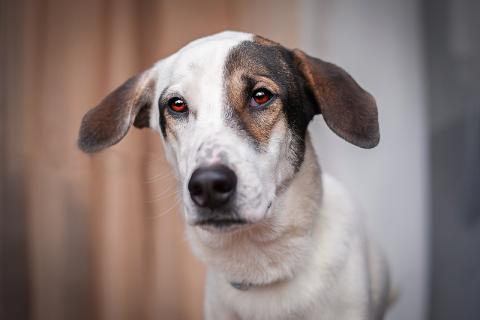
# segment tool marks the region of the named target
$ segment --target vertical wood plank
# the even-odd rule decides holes
[[[25,192],[27,181],[25,170],[26,165],[24,145],[26,137],[23,128],[23,121],[27,115],[22,107],[24,102],[18,98],[23,95],[21,88],[23,78],[22,52],[23,47],[22,39],[23,25],[20,23],[25,2],[0,1],[0,42],[2,46],[0,53],[0,194],[0,319],[25,319],[30,317],[30,281],[28,265],[29,257],[26,222],[27,218],[27,210]]]

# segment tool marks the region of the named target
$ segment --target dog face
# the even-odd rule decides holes
[[[160,61],[150,69],[130,79],[104,99],[100,104],[85,115],[80,132],[79,147],[87,152],[94,152],[115,144],[123,138],[132,124],[137,127],[151,127],[163,137],[167,156],[179,179],[187,223],[213,231],[225,231],[261,221],[272,214],[271,208],[275,197],[285,189],[303,162],[307,125],[314,115],[321,113],[329,127],[341,137],[358,146],[366,148],[374,147],[379,141],[377,110],[373,98],[366,92],[342,69],[332,64],[308,56],[299,50],[290,50],[269,40],[249,34],[232,32],[226,32],[194,41],[174,54]]]

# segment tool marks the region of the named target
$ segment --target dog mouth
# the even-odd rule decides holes
[[[247,225],[249,223],[245,219],[235,218],[231,218],[223,217],[221,218],[209,218],[200,220],[195,223],[195,225],[207,230],[212,231],[228,231],[239,228],[239,227]]]
[[[249,227],[258,223],[260,221],[251,221],[244,218],[239,217],[239,213],[231,214],[223,214],[219,213],[218,215],[213,214],[213,212],[210,212],[210,215],[202,218],[198,218],[190,223],[192,225],[211,232],[228,232],[232,231],[243,230]],[[270,201],[265,211],[264,217],[266,216],[270,210],[272,206],[272,201]]]

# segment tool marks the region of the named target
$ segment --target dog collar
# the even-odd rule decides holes
[[[230,285],[234,288],[243,291],[245,291],[251,288],[257,286],[251,283],[245,282],[230,282]]]
[[[244,281],[240,282],[229,282],[232,287],[238,290],[245,291],[250,289],[253,288],[263,287],[272,285],[277,284],[287,279],[279,279],[278,280],[274,280],[274,281],[269,283],[257,284],[249,282]]]

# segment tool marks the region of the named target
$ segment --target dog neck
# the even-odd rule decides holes
[[[222,276],[236,288],[243,290],[259,286],[264,286],[293,278],[311,254],[312,248],[312,231],[317,223],[319,207],[321,203],[322,189],[320,168],[308,134],[305,141],[306,147],[304,161],[286,189],[277,197],[272,205],[272,212],[263,222],[240,231],[224,234],[214,234],[196,227],[187,226],[187,232],[194,251],[200,259],[204,261],[213,274]]]

